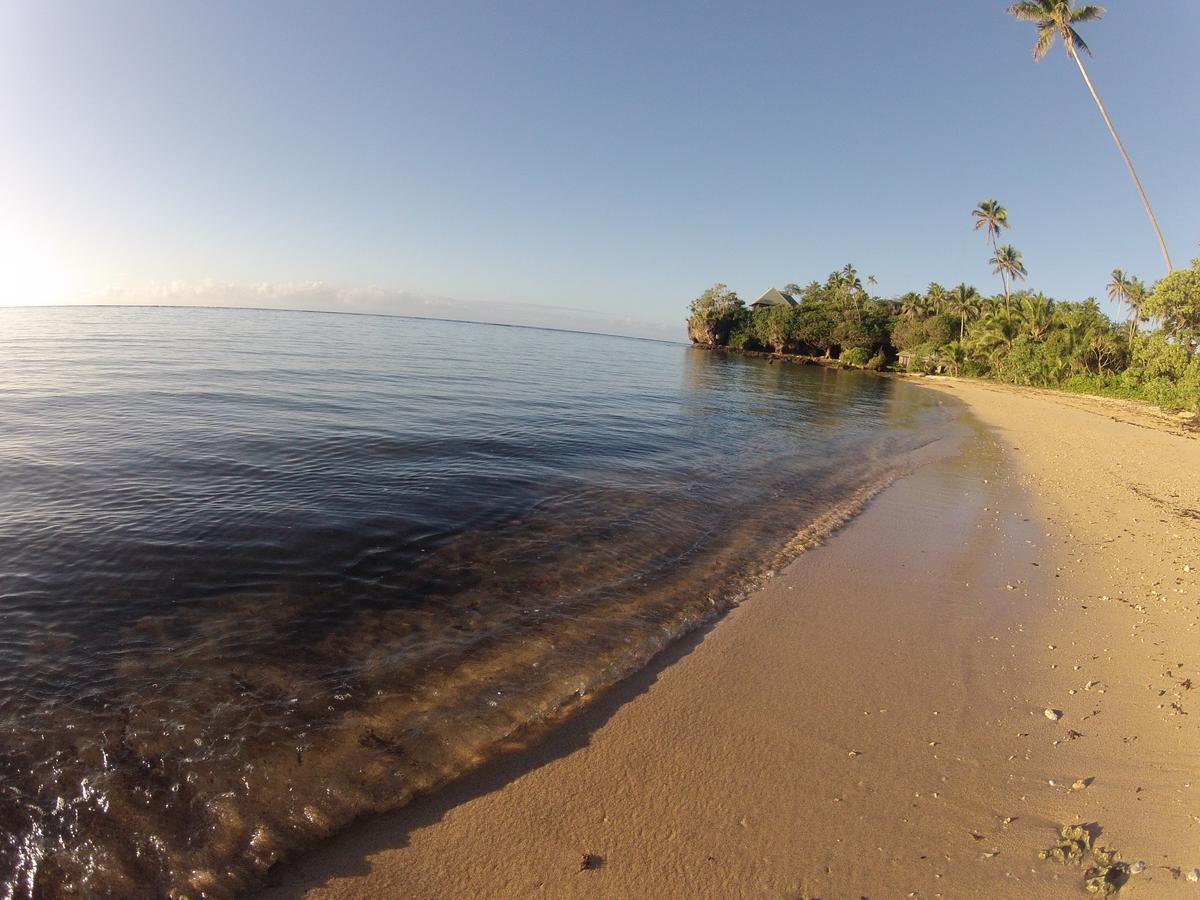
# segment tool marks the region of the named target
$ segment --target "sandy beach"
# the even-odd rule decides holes
[[[930,378],[924,382],[962,410],[965,436],[957,446],[885,490],[848,526],[797,560],[715,625],[673,647],[649,667],[590,704],[532,747],[518,749],[407,808],[363,823],[275,871],[263,897],[918,897],[1061,897],[1084,893],[1083,867],[1038,859],[1065,824],[1084,823],[1127,862],[1146,864],[1121,890],[1124,896],[1196,896],[1200,888],[1186,877],[1200,862],[1200,437],[1178,420],[1129,404]]]

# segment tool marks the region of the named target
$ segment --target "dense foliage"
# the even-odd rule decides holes
[[[1026,290],[985,298],[967,284],[948,290],[937,284],[890,301],[871,296],[851,265],[833,273],[823,282],[787,286],[798,304],[750,310],[719,284],[692,303],[692,317],[704,319],[708,334],[721,334],[720,340],[693,339],[699,343],[827,358],[866,368],[897,367],[913,371],[983,377],[1011,383],[1150,400],[1168,409],[1200,411],[1200,260],[1165,277],[1149,292],[1117,270],[1108,294],[1130,308],[1129,323],[1112,323],[1092,297],[1081,302],[1060,301]]]

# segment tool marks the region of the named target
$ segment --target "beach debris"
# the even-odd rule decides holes
[[[1093,783],[1094,779],[1089,777],[1090,778],[1082,778],[1075,781],[1072,785],[1072,790],[1077,791],[1083,790],[1090,786]]]
[[[592,871],[601,868],[604,864],[605,860],[603,856],[593,853],[586,853],[581,857],[579,872]]]
[[[1046,708],[1044,711],[1044,715],[1048,720],[1056,722],[1062,718],[1063,711],[1051,708]]]
[[[862,752],[857,750],[849,750],[848,753],[848,757],[852,759],[862,755]]]
[[[1069,729],[1065,736],[1067,740],[1074,740],[1085,736],[1084,734],[1078,731],[1073,729]]]
[[[1130,875],[1138,875],[1145,871],[1147,864],[1144,860],[1139,860],[1131,865],[1129,871]]]
[[[1108,896],[1117,893],[1130,876],[1130,867],[1119,860],[1119,855],[1114,851],[1093,849],[1094,863],[1085,872],[1085,888],[1088,892]]]
[[[1200,882],[1200,868],[1195,868],[1189,872],[1186,877],[1188,881],[1193,883]]]
[[[1092,849],[1092,836],[1087,827],[1081,824],[1061,826],[1059,841],[1054,846],[1038,852],[1038,859],[1057,861],[1062,863],[1075,862],[1082,862],[1084,858]]]
[[[1091,863],[1084,873],[1084,885],[1087,892],[1104,896],[1116,894],[1128,879],[1131,873],[1131,867],[1120,860],[1118,851],[1093,846],[1093,836],[1089,826],[1082,824],[1063,825],[1057,844],[1038,853],[1039,859],[1056,861],[1065,864],[1082,864],[1090,858]]]

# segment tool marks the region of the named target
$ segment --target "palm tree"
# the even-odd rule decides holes
[[[1129,340],[1131,345],[1139,330],[1139,323],[1145,320],[1142,310],[1148,292],[1144,282],[1137,278],[1132,278],[1129,288],[1127,302],[1130,312],[1128,327],[1129,331]]]
[[[1111,280],[1107,287],[1107,293],[1110,300],[1122,305],[1126,303],[1129,295],[1129,290],[1132,279],[1126,275],[1121,269],[1117,268],[1112,271],[1111,276]]]
[[[1141,296],[1134,299],[1136,289],[1137,279],[1127,275],[1120,269],[1114,269],[1111,274],[1111,280],[1107,287],[1108,298],[1119,305],[1127,305],[1129,310],[1128,339],[1132,342],[1137,329],[1137,320],[1140,316]]]
[[[933,282],[927,287],[926,297],[929,307],[934,315],[942,313],[942,305],[946,298],[946,291],[939,283]]]
[[[1033,342],[1039,342],[1045,339],[1053,324],[1053,302],[1042,293],[1022,298],[1020,314],[1023,321],[1025,332]]]
[[[1056,37],[1061,37],[1068,56],[1075,61],[1088,88],[1097,105],[1130,173],[1155,232],[1169,273],[1172,269],[1170,257],[1155,216],[1136,171],[1101,100],[1092,83],[1078,51],[1082,50],[1091,55],[1091,51],[1075,29],[1074,24],[1099,20],[1106,11],[1102,6],[1090,3],[1072,7],[1071,0],[1026,0],[1011,4],[1007,12],[1020,20],[1034,23],[1038,31],[1033,51],[1035,61],[1040,61],[1053,45]]]
[[[923,317],[925,313],[926,305],[924,298],[914,292],[910,292],[902,297],[900,301],[900,317],[908,321],[912,321]]]
[[[978,314],[979,308],[978,294],[975,288],[962,283],[951,293],[949,307],[952,312],[957,312],[960,316],[960,332],[959,345],[963,343],[965,332],[965,323],[970,316]]]
[[[1010,228],[1007,209],[994,199],[988,199],[980,202],[971,214],[976,220],[974,226],[975,230],[985,230],[986,235],[995,253],[996,245],[996,240],[1002,228]]]
[[[1011,245],[1007,244],[997,248],[991,260],[993,267],[993,272],[1001,275],[1004,285],[1006,310],[1010,309],[1009,281],[1024,280],[1028,273],[1022,262],[1023,254]]]
[[[934,362],[939,370],[949,370],[954,377],[958,377],[967,358],[966,350],[960,341],[945,345],[938,350]]]
[[[1021,332],[1021,320],[1007,311],[998,311],[988,315],[981,323],[981,327],[973,335],[973,342],[976,348],[987,354],[994,364],[998,357],[1011,352],[1014,342]]]

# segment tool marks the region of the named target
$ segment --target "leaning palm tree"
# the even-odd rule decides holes
[[[1024,280],[1028,273],[1022,262],[1023,254],[1011,245],[1007,244],[997,248],[991,260],[993,267],[993,273],[1001,275],[1004,286],[1006,311],[1010,309],[1009,281]]]
[[[971,214],[976,219],[974,226],[975,230],[983,230],[995,253],[997,239],[1002,228],[1010,228],[1007,209],[994,199],[988,199],[980,202]]]
[[[980,308],[977,292],[975,288],[962,283],[951,293],[949,307],[951,312],[957,312],[960,316],[960,333],[959,344],[961,345],[964,339],[966,322],[971,316],[978,315]]]
[[[1078,23],[1100,20],[1106,10],[1102,6],[1088,3],[1072,8],[1071,0],[1027,0],[1011,4],[1007,11],[1019,20],[1033,22],[1037,28],[1037,38],[1033,51],[1034,59],[1039,62],[1053,45],[1056,37],[1061,37],[1067,54],[1076,63],[1091,94],[1096,103],[1132,177],[1157,238],[1169,273],[1172,269],[1170,257],[1155,216],[1136,171],[1089,76],[1078,51],[1092,53],[1073,26]]]

